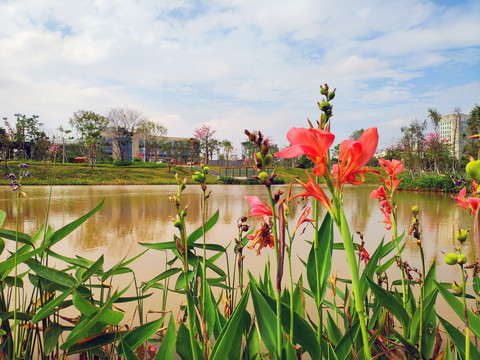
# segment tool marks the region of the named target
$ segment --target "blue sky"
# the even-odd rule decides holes
[[[232,140],[238,149],[244,138],[243,129],[260,130],[281,146],[287,145],[285,134],[291,126],[307,126],[306,119],[316,120],[320,117],[316,102],[321,100],[319,86],[326,82],[337,89],[332,127],[337,143],[346,138],[356,129],[378,126],[381,149],[400,137],[400,129],[414,119],[425,120],[428,107],[435,107],[444,115],[458,107],[466,114],[480,101],[480,1],[396,1],[366,0],[359,2],[309,1],[108,1],[0,0],[0,115],[13,120],[14,113],[37,114],[51,136],[60,125],[66,127],[73,112],[82,109],[106,114],[111,107],[127,106],[142,111],[149,119],[167,126],[169,136],[190,137],[195,129],[206,123],[216,129],[218,138]]]

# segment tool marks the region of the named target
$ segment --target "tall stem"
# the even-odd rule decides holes
[[[362,336],[364,355],[364,359],[371,360],[371,355],[368,340],[368,335],[366,327],[365,314],[365,310],[363,306],[363,301],[361,297],[360,281],[359,278],[358,269],[353,242],[344,212],[343,207],[339,207],[339,212],[340,224],[339,228],[344,246],[348,264],[350,268],[352,279],[352,285],[356,311],[359,319]]]
[[[17,276],[18,272],[17,268],[18,266],[17,262],[18,244],[19,222],[20,195],[20,190],[18,190],[16,198],[16,225],[15,244],[14,277],[14,317],[12,335],[13,348],[13,352],[14,358],[17,358],[17,343],[18,339],[16,335],[17,315]]]
[[[202,219],[203,241],[203,262],[202,275],[203,279],[202,284],[202,311],[205,311],[206,287],[207,282],[206,275],[206,236],[205,232],[206,216],[206,192],[205,187],[204,189],[202,185]]]
[[[282,339],[281,316],[281,300],[280,296],[282,291],[276,286],[276,311],[277,315],[276,319],[277,331],[277,355],[278,359],[282,359]],[[270,202],[272,210],[272,232],[274,239],[275,254],[276,256],[277,272],[278,274],[279,264],[278,260],[279,254],[278,238],[277,229],[277,225],[275,209],[275,204],[273,195],[270,186],[267,187]]]
[[[404,264],[402,258],[398,241],[398,233],[397,228],[396,215],[392,213],[391,217],[392,223],[392,230],[393,240],[395,243],[398,258],[399,258],[401,274],[402,294],[403,305],[404,309],[407,309],[407,297],[406,290],[405,277],[405,273]],[[404,329],[404,335],[406,335],[406,333],[407,329]]]
[[[320,277],[317,273],[316,280],[317,296],[315,299],[317,310],[318,318],[317,339],[319,346],[320,356],[320,360],[323,356],[322,341],[322,334],[323,316],[322,305],[320,299],[320,294],[321,282]],[[319,269],[320,265],[320,260],[318,256],[319,238],[318,229],[319,231],[319,202],[315,200],[314,207],[314,219],[315,223],[314,242],[315,266],[316,269]],[[318,176],[316,179],[317,183],[319,182]]]
[[[420,243],[418,243],[420,251],[421,260],[422,268],[422,275],[420,287],[420,316],[419,343],[419,350],[420,356],[422,359],[422,350],[423,328],[423,320],[424,300],[424,296],[425,274],[425,262],[423,248],[420,241]],[[421,240],[417,240],[417,242],[419,241]]]
[[[466,279],[465,275],[464,266],[465,265],[461,264],[462,280],[462,299],[464,310],[465,332],[465,357],[466,359],[470,359],[470,333],[468,320],[468,316],[466,300]],[[462,245],[460,245],[460,254],[462,254]]]

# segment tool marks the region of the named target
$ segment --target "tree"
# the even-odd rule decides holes
[[[428,108],[428,116],[430,119],[434,128],[434,132],[437,133],[439,132],[439,126],[441,119],[441,114],[435,109],[437,108]]]
[[[413,176],[413,172],[416,171],[420,172],[422,165],[422,160],[424,149],[424,139],[425,137],[424,132],[426,128],[426,121],[421,122],[416,119],[410,122],[410,125],[407,127],[402,127],[401,130],[403,136],[401,140],[401,144],[404,150],[403,156],[404,164],[409,170],[411,176]]]
[[[31,143],[35,136],[38,131],[38,126],[44,125],[38,121],[39,115],[33,115],[28,118],[24,114],[16,113],[15,116],[17,121],[16,122],[14,136],[15,143],[22,149],[21,158],[24,162],[27,155],[27,149],[29,153]],[[26,148],[28,144],[28,149]]]
[[[200,141],[200,147],[203,152],[204,156],[204,163],[208,165],[208,161],[211,149],[210,148],[213,141],[214,143],[214,137],[213,137],[217,130],[213,130],[210,126],[204,124],[199,128],[194,130],[194,134],[193,132],[194,137]]]
[[[356,130],[352,132],[352,133],[349,137],[349,139],[356,141],[358,141],[361,136],[364,132],[365,131],[362,127],[361,129]]]
[[[8,161],[11,155],[11,153],[14,143],[12,130],[8,122],[7,118],[3,118],[4,122],[5,122],[6,128],[0,128],[0,155],[1,159],[4,163],[5,176],[8,176],[9,172],[8,165]]]
[[[158,148],[162,140],[167,134],[167,128],[160,124],[149,120],[144,119],[139,122],[137,128],[137,132],[143,141],[144,151],[144,161],[150,161],[152,152]]]
[[[61,126],[57,129],[59,130],[61,134],[62,146],[62,163],[65,163],[66,157],[66,145],[65,141],[66,139],[66,135],[70,134],[73,131],[71,130],[67,130],[62,127],[64,126]]]
[[[474,107],[470,112],[468,121],[467,126],[467,134],[470,138],[475,135],[480,134],[480,106],[476,103]],[[477,159],[480,159],[480,139],[474,138],[467,142],[464,147],[464,153],[468,153],[471,156],[477,156]]]
[[[445,171],[448,165],[447,162],[449,159],[449,143],[447,139],[441,139],[439,132],[435,133],[428,133],[424,141],[425,147],[425,160],[427,161],[427,165],[433,163],[434,169],[438,174],[440,170]]]
[[[122,107],[109,109],[107,116],[112,133],[112,142],[116,157],[123,161],[127,161],[129,157],[129,148],[132,142],[133,135],[138,124],[148,120],[141,112],[130,108]]]
[[[80,135],[80,139],[87,151],[87,155],[90,161],[92,172],[98,145],[101,138],[101,133],[107,128],[109,121],[107,118],[92,111],[79,110],[73,114],[69,121],[70,125],[76,129]]]
[[[233,153],[234,149],[233,145],[232,144],[230,140],[224,139],[221,143],[221,145],[223,149],[226,162],[226,166],[228,169],[228,162],[232,153]]]

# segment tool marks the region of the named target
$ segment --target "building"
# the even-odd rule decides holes
[[[446,115],[442,116],[440,122],[440,136],[441,140],[447,139],[452,145],[452,153],[458,160],[462,154],[462,149],[466,142],[467,138],[468,115],[464,114],[455,114]]]
[[[131,161],[135,159],[139,159],[143,161],[158,162],[173,159],[179,162],[189,162],[198,161],[200,152],[199,140],[192,138],[164,137],[157,139],[152,139],[142,138],[138,133],[127,134],[115,142],[114,135],[112,131],[102,132],[102,141],[101,146],[104,151],[115,160],[120,160]]]

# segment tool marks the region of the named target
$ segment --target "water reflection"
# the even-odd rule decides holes
[[[175,209],[167,198],[178,190],[175,186],[62,186],[53,188],[48,220],[48,224],[54,229],[58,229],[91,210],[104,198],[105,203],[99,212],[64,240],[56,245],[54,250],[68,256],[79,255],[94,259],[102,254],[106,254],[106,267],[112,265],[125,256],[133,256],[144,250],[137,242],[152,242],[171,241],[175,230],[169,218],[175,216]],[[400,192],[398,196],[399,220],[399,232],[408,231],[411,219],[410,210],[413,204],[419,206],[423,232],[423,244],[428,264],[436,260],[441,269],[441,281],[450,281],[458,275],[453,268],[444,265],[442,252],[452,252],[456,246],[455,232],[459,226],[466,227],[470,220],[466,213],[453,206],[454,202],[449,195]],[[210,217],[218,210],[220,215],[218,223],[208,235],[208,241],[227,246],[237,234],[237,219],[248,214],[250,207],[244,197],[251,194],[266,199],[266,189],[261,186],[227,186],[217,185],[210,187],[212,193],[207,203],[207,212]],[[378,201],[369,197],[375,186],[346,187],[344,198],[347,217],[353,234],[358,231],[364,235],[367,250],[372,253],[383,237],[388,242],[392,234],[383,227]],[[29,198],[21,201],[20,214],[20,231],[33,235],[46,221],[49,187],[23,187]],[[165,269],[165,255],[159,252],[151,251],[132,265],[139,279],[148,280]],[[200,190],[198,186],[188,186],[181,199],[184,205],[188,204],[188,231],[201,226]],[[0,206],[7,214],[4,228],[15,229],[15,194],[6,186],[0,193]],[[313,231],[309,227],[303,236],[295,240],[293,251],[294,266],[298,269],[302,268],[299,258],[306,259],[310,246],[302,239],[313,240]],[[245,266],[255,274],[262,273],[268,250],[257,257],[254,251],[245,250]],[[414,266],[419,266],[418,246],[407,236],[404,257]],[[340,277],[348,275],[344,254],[336,251],[333,264]],[[296,221],[302,211],[303,203],[299,198],[291,204],[290,215],[292,221]],[[223,267],[226,261],[222,256],[221,260]]]

